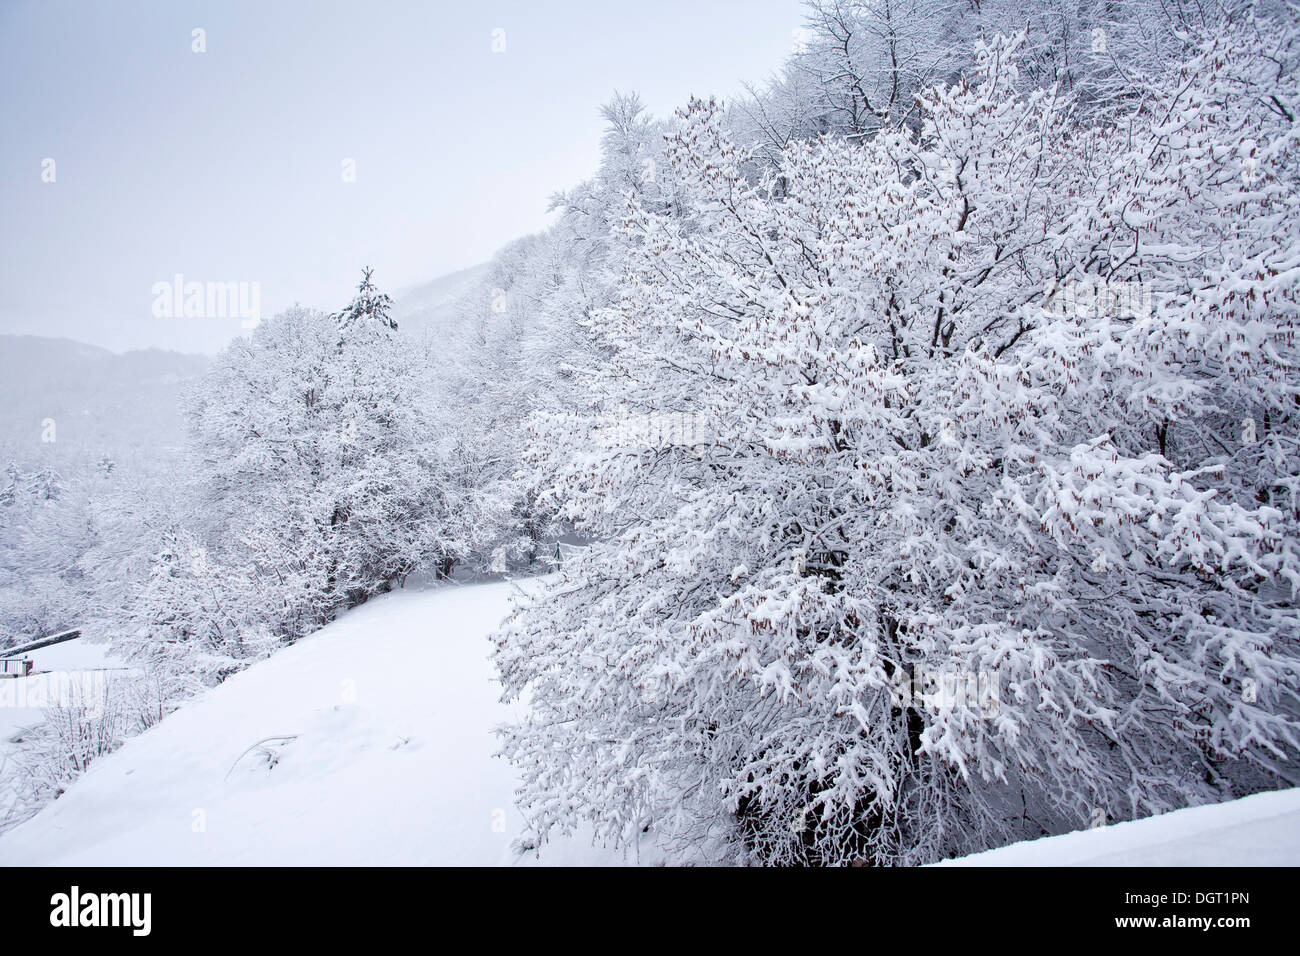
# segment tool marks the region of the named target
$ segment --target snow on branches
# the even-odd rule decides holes
[[[533,450],[551,500],[598,542],[510,620],[496,651],[508,698],[528,694],[533,712],[505,733],[505,750],[524,775],[522,798],[539,833],[587,819],[604,839],[629,843],[647,828],[765,863],[919,863],[1106,818],[1128,818],[1297,780],[1287,766],[1300,742],[1300,632],[1293,604],[1300,581],[1295,320],[1300,262],[1294,25],[1260,21],[1220,29],[1186,63],[1155,78],[1147,95],[1084,127],[1060,90],[1019,91],[1016,37],[980,45],[970,76],[922,94],[920,134],[886,131],[859,143],[831,137],[786,145],[775,168],[758,178],[715,103],[692,101],[665,145],[676,202],[652,208],[631,194],[613,232],[618,301],[592,322],[611,358],[586,377],[607,408],[707,420],[710,443],[612,447],[572,421],[539,416]],[[937,693],[945,674],[978,688],[973,695]],[[1079,288],[1138,290],[1122,310],[1113,294],[1079,296]]]

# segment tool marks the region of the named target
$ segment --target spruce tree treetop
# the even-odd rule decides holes
[[[397,330],[397,323],[390,313],[392,301],[389,295],[380,291],[372,279],[374,269],[368,267],[363,267],[363,276],[356,295],[348,307],[334,316],[342,328],[348,328],[362,319],[367,319],[391,330]]]

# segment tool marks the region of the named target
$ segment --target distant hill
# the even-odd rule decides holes
[[[184,442],[184,422],[179,408],[183,388],[207,369],[210,358],[155,349],[118,353],[67,339],[0,335],[0,449],[6,457],[29,463],[52,459],[56,462],[93,455],[166,457]],[[51,436],[45,422],[53,420],[53,442],[42,440]]]
[[[487,274],[489,265],[485,263],[445,275],[424,284],[401,290],[394,296],[393,315],[400,329],[421,338],[426,332],[436,334],[440,328],[455,320],[458,302],[469,293],[473,292]]]
[[[118,353],[69,339],[26,335],[0,335],[0,461],[15,460],[25,465],[61,465],[91,457],[167,459],[183,445],[186,430],[180,402],[186,386],[210,367],[210,357],[156,349]],[[397,292],[392,309],[400,330],[419,338],[455,324],[458,303],[477,288],[490,268],[484,263]],[[43,441],[46,420],[54,420],[54,443]]]
[[[29,466],[44,464],[59,466],[89,457],[167,459],[183,445],[186,430],[180,402],[186,386],[210,367],[210,357],[157,349],[120,353],[68,339],[27,335],[0,335],[0,461],[14,460]],[[478,287],[489,268],[482,263],[397,292],[392,309],[400,330],[419,338],[447,328],[455,322],[458,302]],[[44,441],[47,419],[54,421],[53,442]]]

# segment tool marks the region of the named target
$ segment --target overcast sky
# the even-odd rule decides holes
[[[213,352],[241,331],[239,318],[168,318],[155,316],[155,284],[182,274],[187,282],[258,282],[263,317],[296,302],[331,309],[345,303],[364,263],[372,265],[383,288],[397,290],[485,260],[508,240],[545,227],[547,197],[595,172],[601,126],[598,109],[615,89],[638,91],[656,115],[668,115],[692,94],[736,96],[744,80],[763,81],[781,64],[803,19],[799,0],[534,0],[488,3],[471,0],[261,0],[245,2],[0,0],[0,332],[70,337],[118,350],[151,346]],[[347,160],[354,164],[355,182],[345,182]],[[198,28],[206,52],[194,52]]]

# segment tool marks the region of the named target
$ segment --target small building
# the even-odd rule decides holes
[[[28,676],[31,672],[33,665],[33,660],[21,658],[0,658],[0,678],[15,678]]]

